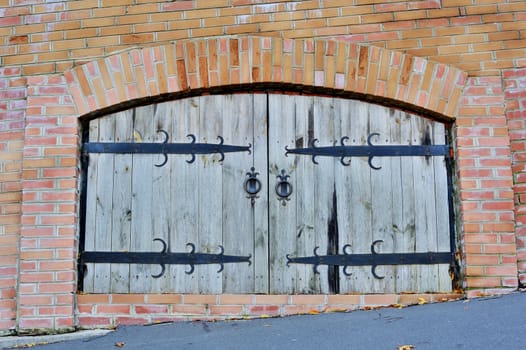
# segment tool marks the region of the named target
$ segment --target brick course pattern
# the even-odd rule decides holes
[[[444,302],[461,298],[464,294],[435,294],[406,294],[360,295],[200,295],[168,294],[106,294],[78,295],[78,326],[83,329],[98,328],[110,328],[122,325],[152,324],[164,322],[228,319],[248,319],[256,317],[270,317],[303,314],[318,314],[324,312],[347,312],[359,309],[369,309],[385,307],[400,307],[435,302]]]
[[[512,166],[514,185],[514,193],[516,224],[516,241],[519,276],[519,280],[522,285],[526,285],[526,141],[526,69],[506,70],[503,75],[504,80],[505,94],[507,103],[506,108],[506,114],[511,142]]]
[[[512,291],[526,280],[526,262],[524,204],[524,135],[526,48],[526,9],[523,1],[451,0],[396,1],[384,0],[323,1],[249,0],[82,0],[78,1],[0,0],[0,334],[45,332],[51,330],[67,331],[78,325],[90,326],[156,322],[153,315],[170,319],[187,315],[210,317],[221,314],[227,316],[300,313],[327,308],[337,296],[313,296],[306,305],[299,296],[225,296],[209,296],[218,302],[190,302],[192,295],[131,295],[133,301],[122,295],[76,296],[78,133],[78,118],[165,98],[174,98],[211,91],[266,88],[342,95],[395,106],[446,121],[454,121],[458,251],[462,270],[462,286],[468,297]],[[348,296],[340,305],[375,305],[378,296]],[[382,305],[401,303],[405,295],[389,295]],[[97,296],[103,301],[88,301]]]
[[[21,69],[17,67],[0,67],[0,335],[9,334],[16,325],[16,296],[18,277],[18,263],[21,202],[22,153],[24,140],[24,111],[26,107],[26,78],[21,76]]]

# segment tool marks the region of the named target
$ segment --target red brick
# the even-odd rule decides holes
[[[396,295],[390,294],[387,294],[383,295],[364,295],[363,298],[363,304],[367,306],[386,305],[390,305],[395,304],[398,302],[398,298]]]
[[[113,326],[113,323],[111,318],[110,317],[88,316],[78,316],[79,326],[84,328],[99,327],[108,327]]]
[[[253,305],[255,306],[251,306],[247,307],[247,311],[248,315],[260,316],[263,315],[271,316],[275,316],[279,315],[280,311],[280,307],[276,305]]]
[[[239,305],[211,305],[210,308],[210,315],[214,316],[215,315],[221,315],[240,316],[244,314],[244,311],[243,306]]]
[[[167,306],[155,305],[135,305],[135,312],[138,314],[160,314],[158,313],[167,314],[168,312],[168,308]]]
[[[135,317],[120,317],[116,318],[115,323],[117,325],[143,325],[148,323],[148,319],[147,318]]]

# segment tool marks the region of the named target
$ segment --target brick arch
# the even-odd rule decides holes
[[[311,91],[324,91],[406,108],[445,120],[454,120],[468,74],[454,67],[406,54],[377,47],[327,40],[304,39],[300,40],[243,36],[191,40],[124,52],[78,66],[64,74],[79,115],[91,114],[116,106],[128,105],[148,99],[198,93],[207,90],[228,90],[238,87],[269,87]]]

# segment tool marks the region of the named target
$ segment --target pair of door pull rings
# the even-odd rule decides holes
[[[282,205],[286,205],[286,202],[290,200],[290,195],[292,194],[293,188],[292,184],[288,180],[291,176],[286,174],[286,170],[282,169],[280,174],[277,175],[278,181],[275,187],[275,191],[279,199],[282,203]],[[257,194],[259,193],[262,187],[261,181],[257,177],[260,173],[255,172],[255,168],[251,166],[251,171],[246,173],[247,178],[244,184],[244,188],[248,195],[247,198],[251,198],[251,203],[254,204],[256,198],[258,198]]]

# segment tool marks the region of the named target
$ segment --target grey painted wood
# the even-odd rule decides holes
[[[295,222],[295,235],[297,240],[295,255],[302,256],[312,256],[314,250],[318,245],[317,236],[321,232],[317,232],[316,221],[315,191],[316,177],[316,168],[310,157],[304,157],[292,156],[296,165],[296,171],[292,182],[295,192],[296,217]],[[311,97],[301,96],[286,96],[284,102],[287,104],[295,105],[295,129],[294,142],[287,145],[290,147],[307,147],[314,136],[314,101]],[[289,267],[296,270],[297,279],[296,288],[296,293],[312,293],[320,289],[320,278],[327,275],[325,270],[321,275],[315,274],[312,265],[304,265],[294,264]],[[324,253],[326,246],[320,246],[320,252]]]
[[[335,181],[337,200],[337,218],[339,235],[338,246],[338,254],[343,254],[344,250],[344,246],[348,244],[353,245],[354,243],[353,239],[355,230],[353,226],[353,205],[352,194],[353,192],[352,183],[354,175],[351,167],[343,167],[340,163],[335,164]],[[334,99],[335,113],[335,118],[338,118],[335,122],[336,134],[336,138],[339,142],[343,136],[352,136],[351,133],[351,122],[356,112],[352,104],[343,99]],[[345,291],[352,290],[354,276],[345,276],[343,267],[339,267],[339,279],[340,291]],[[352,160],[348,158],[343,161],[350,161],[353,166],[356,159]],[[348,272],[354,272],[354,269],[347,269]]]
[[[225,254],[241,256],[254,255],[254,212],[253,207],[246,195],[243,185],[247,173],[253,165],[253,155],[247,152],[226,154],[222,167],[222,204],[221,208],[223,221],[222,225],[222,244],[225,250]],[[217,96],[215,97],[222,100],[222,135],[226,144],[239,145],[253,144],[253,105],[254,95],[244,94]],[[254,292],[254,266],[246,263],[236,263],[234,264],[225,264],[223,274],[222,291],[226,293],[247,293]]]
[[[340,170],[348,174],[346,187],[350,189],[349,197],[350,201],[347,216],[349,223],[341,226],[340,239],[341,252],[346,244],[350,245],[349,253],[356,254],[366,254],[370,252],[370,245],[373,239],[372,226],[372,215],[371,170],[365,157],[359,157],[345,160],[351,162],[349,167],[344,167]],[[341,104],[347,105],[344,110],[348,110],[348,115],[341,115],[342,135],[350,137],[346,144],[360,146],[366,145],[370,127],[368,121],[369,105],[364,103],[348,101],[341,101]],[[364,290],[372,290],[373,279],[369,267],[351,267],[346,270],[353,275],[342,277],[340,289],[341,293],[358,292]],[[349,228],[344,232],[343,227]]]
[[[84,249],[87,251],[94,251],[95,247],[97,212],[97,179],[98,181],[97,171],[99,155],[97,154],[90,154],[89,161],[86,177],[87,175],[86,212],[85,235],[85,245]],[[95,283],[95,264],[89,263],[86,266],[86,270],[83,281],[84,291],[89,292],[93,292]],[[89,123],[89,142],[98,142],[99,125],[100,119],[96,119]]]
[[[329,255],[337,252],[332,252],[329,243],[329,235],[336,235],[337,219],[331,216],[337,215],[337,198],[335,198],[337,189],[335,185],[335,166],[339,159],[331,157],[319,157],[317,160],[319,164],[315,165],[313,175],[312,181],[314,189],[314,196],[311,203],[307,203],[303,205],[314,206],[314,228],[315,236],[313,242],[309,242],[305,241],[304,244],[310,252],[318,245],[321,254]],[[336,139],[335,131],[335,120],[334,103],[332,98],[313,97],[312,101],[313,115],[312,125],[314,138],[318,139],[320,145],[332,145]],[[319,274],[309,276],[310,285],[305,286],[305,292],[316,293],[329,293],[329,266],[321,266],[318,268]],[[308,124],[312,124],[309,120]],[[302,117],[298,115],[297,118]]]
[[[187,243],[197,244],[199,226],[198,215],[199,197],[198,168],[195,163],[187,163],[191,158],[185,155],[171,155],[169,162],[172,169],[171,178],[171,191],[172,195],[171,202],[172,207],[171,218],[171,246],[173,252],[188,252]],[[187,134],[199,134],[199,98],[188,98],[167,103],[172,120],[173,127],[172,142],[189,142]],[[171,279],[170,290],[181,293],[199,293],[197,273],[186,274],[190,266],[178,265],[170,265]]]
[[[102,180],[109,174],[112,174],[114,169],[114,161],[115,155],[111,154],[100,154],[98,160],[96,194],[97,192],[96,221],[95,250],[100,251],[106,251],[110,250],[111,244],[113,202],[112,198],[113,188],[113,181]],[[96,283],[94,286],[94,292],[104,292],[110,287],[110,266],[106,264],[97,264],[94,266]],[[115,138],[115,118],[110,118],[106,117],[99,120],[99,142],[113,142]]]
[[[153,239],[156,238],[157,233],[153,231],[153,218],[154,214],[152,210],[153,192],[153,172],[154,156],[150,154],[133,154],[132,159],[133,172],[132,177],[132,214],[131,227],[130,250],[136,252],[143,252],[160,251],[160,243],[154,244]],[[153,118],[155,108],[154,104],[136,108],[134,112],[134,134],[135,138],[134,142],[154,142],[157,133],[154,127]],[[139,293],[150,292],[152,284],[154,283],[152,275],[157,275],[160,271],[160,267],[155,265],[135,264],[130,264],[130,292]]]
[[[269,195],[268,201],[269,209],[269,265],[270,293],[296,293],[297,270],[295,264],[287,266],[286,254],[297,255],[296,238],[296,210],[297,194],[294,189],[288,201],[281,201],[275,191],[275,187],[278,182],[277,176],[284,170],[285,174],[291,176],[290,181],[295,181],[295,156],[284,157],[284,147],[295,143],[295,103],[287,103],[288,96],[282,95],[269,95],[268,133],[269,173],[268,187]]]
[[[376,250],[381,253],[387,253],[394,252],[393,221],[393,206],[398,205],[393,201],[392,182],[392,176],[399,176],[392,168],[392,157],[375,157],[371,162],[374,166],[382,168],[377,170],[371,169],[371,185],[370,190],[371,194],[372,240],[369,245],[374,241],[379,240],[384,241],[376,245]],[[375,145],[387,145],[400,143],[391,136],[391,123],[389,109],[385,107],[372,104],[368,106],[369,110],[369,129],[371,133],[378,133],[379,135],[372,138],[371,142]],[[382,279],[371,278],[371,284],[372,292],[377,293],[394,290],[395,267],[391,266],[380,266],[376,269],[377,275],[385,277]]]
[[[199,168],[197,190],[199,191],[198,222],[199,231],[196,246],[199,252],[210,253],[217,253],[222,242],[222,185],[223,177],[221,165],[219,162],[220,156],[219,154],[197,156],[195,167]],[[222,112],[223,97],[219,96],[201,96],[199,104],[199,135],[196,135],[199,142],[210,143],[218,143],[217,137],[223,133]],[[200,293],[222,293],[222,273],[218,273],[218,265],[200,265],[195,267],[199,280],[198,284]]]
[[[434,173],[434,193],[436,213],[436,234],[437,250],[445,252],[450,250],[450,244],[449,239],[450,235],[449,220],[450,215],[449,211],[448,196],[447,169],[445,159],[441,157],[432,158]],[[452,290],[452,283],[448,264],[438,264],[438,290],[447,292]],[[446,137],[446,131],[444,125],[437,123],[433,123],[433,143],[440,144],[447,142]]]
[[[254,293],[268,293],[269,289],[269,198],[273,198],[269,188],[270,182],[268,168],[269,163],[268,160],[267,143],[268,139],[267,126],[267,100],[268,98],[266,94],[254,94],[252,110],[253,116],[253,162],[255,171],[259,173],[258,178],[261,182],[262,188],[254,202],[253,209],[254,251],[252,260],[255,278],[254,285]]]
[[[417,234],[415,226],[415,189],[413,185],[413,162],[412,158],[406,157],[399,158],[400,166],[400,184],[399,191],[401,196],[400,204],[398,207],[402,210],[394,224],[396,225],[395,232],[396,239],[394,248],[399,252],[409,252],[414,251],[415,242],[417,238]],[[396,292],[417,291],[417,278],[418,268],[413,265],[399,265],[396,270],[397,275],[396,288]],[[401,144],[408,145],[412,145],[412,130],[411,115],[400,111],[396,111],[400,121],[400,136]]]
[[[161,242],[152,243],[155,238],[163,239],[172,250],[170,233],[171,229],[171,205],[172,193],[167,190],[171,188],[171,175],[172,167],[167,163],[163,166],[155,166],[155,164],[160,165],[164,160],[163,155],[152,155],[152,159],[154,166],[150,168],[152,172],[151,183],[152,181],[151,189],[152,193],[150,210],[152,223],[151,228],[151,251],[159,251],[162,246]],[[164,130],[169,136],[172,135],[172,124],[171,115],[167,103],[155,104],[151,117],[152,121],[152,142],[165,142],[165,135],[159,131]],[[169,287],[170,275],[170,267],[166,266],[166,272],[160,277],[151,279],[149,291],[159,293]],[[159,274],[159,266],[150,266],[151,274]]]
[[[349,166],[343,166],[336,157],[317,157],[314,165],[310,156],[285,155],[285,147],[308,147],[315,137],[321,147],[340,142],[343,136],[349,137],[345,144],[366,145],[368,134],[376,132],[381,135],[372,139],[373,144],[421,144],[427,132],[438,145],[444,142],[445,129],[442,124],[411,114],[364,102],[334,98],[272,94],[237,94],[204,96],[160,103],[110,115],[90,122],[90,141],[111,142],[162,142],[165,136],[157,131],[166,130],[172,142],[189,142],[188,134],[195,134],[196,142],[218,143],[218,136],[223,136],[225,144],[252,145],[252,153],[227,153],[223,162],[218,155],[197,155],[193,163],[186,162],[192,157],[185,155],[169,155],[165,167],[154,167],[164,159],[159,155],[136,154],[132,155],[91,154],[88,169],[88,183],[86,229],[86,250],[110,251],[159,251],[163,246],[153,238],[163,238],[173,252],[189,251],[188,243],[195,244],[196,252],[216,254],[222,245],[227,255],[252,255],[252,264],[225,264],[223,271],[218,273],[219,265],[200,265],[189,275],[189,266],[167,265],[165,274],[157,279],[151,277],[161,271],[160,266],[133,264],[90,264],[84,280],[86,292],[221,293],[375,293],[451,291],[447,265],[397,266],[378,266],[377,273],[386,277],[381,280],[373,278],[370,267],[349,267],[350,276],[345,276],[342,268],[318,267],[319,275],[313,272],[312,265],[292,264],[287,267],[287,254],[312,257],[315,247],[320,255],[343,253],[343,246],[349,245],[347,252],[358,254],[369,253],[373,240],[384,240],[376,248],[379,253],[445,251],[449,250],[449,210],[447,200],[447,176],[443,157],[377,157],[371,162],[381,170],[371,170],[366,157],[347,159]],[[259,172],[262,190],[252,204],[242,185],[252,165]],[[294,190],[289,200],[282,203],[274,191],[282,168],[288,176]]]
[[[111,239],[111,251],[130,251],[132,209],[131,205],[132,177],[133,166],[131,155],[116,154],[114,157],[114,173],[111,180],[110,174],[106,174],[101,177],[101,181],[109,181],[113,180],[113,206],[111,215],[112,219],[112,229],[111,234],[106,233]],[[115,119],[115,142],[133,142],[133,111],[130,110],[118,113],[111,117]],[[125,293],[129,291],[129,282],[130,264],[111,264],[111,279],[110,292],[115,293]]]

